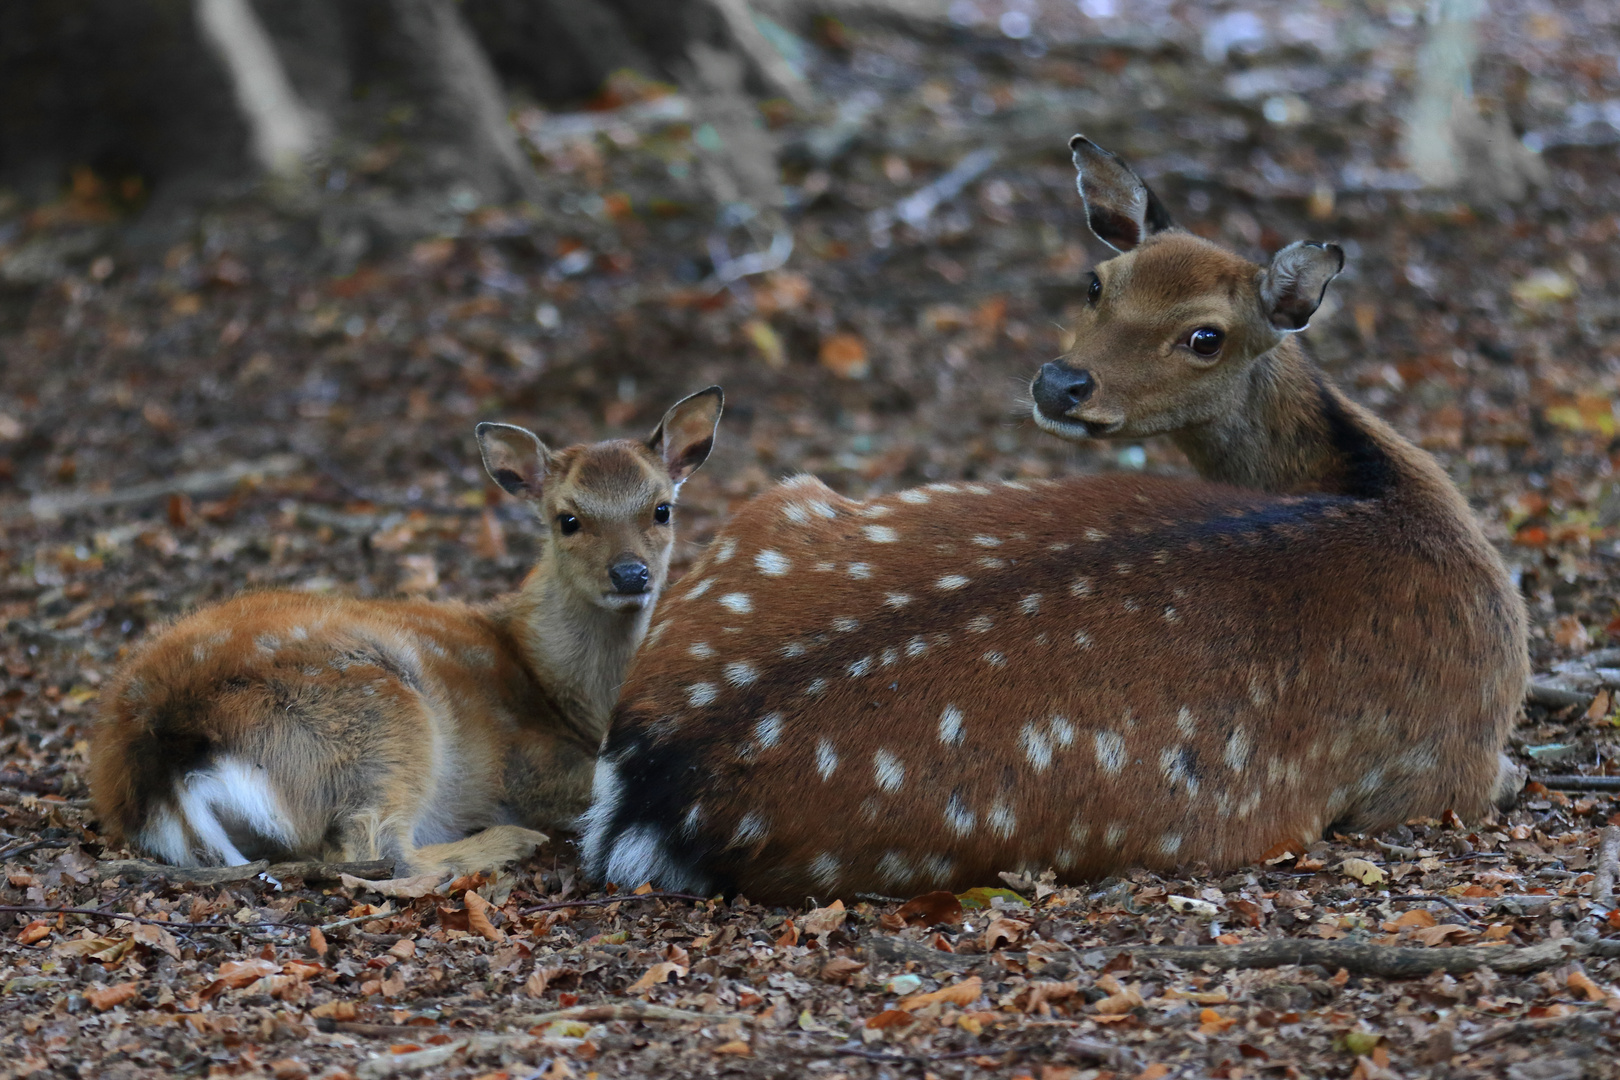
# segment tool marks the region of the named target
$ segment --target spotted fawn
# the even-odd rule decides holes
[[[258,858],[396,859],[400,873],[469,872],[522,857],[547,838],[535,829],[571,828],[588,801],[592,766],[623,676],[665,582],[673,540],[672,510],[679,487],[710,453],[724,398],[713,386],[672,406],[648,440],[619,439],[551,451],[525,428],[485,422],[476,428],[484,464],[497,485],[529,505],[540,521],[542,556],[518,591],[484,606],[415,600],[365,600],[287,592],[249,593],[185,617],[143,644],[111,683],[91,744],[91,790],[100,819],[113,837],[172,864],[239,864]]]
[[[1328,382],[1291,335],[1305,326],[1344,259],[1333,244],[1293,243],[1261,267],[1175,226],[1157,197],[1115,156],[1078,136],[1071,144],[1091,231],[1121,254],[1095,267],[1072,353],[1042,368],[1032,384],[1035,422],[1063,439],[1171,437],[1198,470],[1199,480],[1118,475],[1008,483],[946,482],[857,503],[804,476],[745,505],[673,593],[629,675],[598,764],[583,840],[587,872],[599,880],[793,901],[870,891],[897,894],[994,882],[996,871],[1053,866],[1070,879],[1199,861],[1221,869],[1252,862],[1280,842],[1307,843],[1329,830],[1379,830],[1418,816],[1479,815],[1517,786],[1502,749],[1528,676],[1525,610],[1500,560],[1439,465]]]

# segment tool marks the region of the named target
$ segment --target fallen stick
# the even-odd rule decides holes
[[[1553,709],[1559,709],[1577,706],[1583,709],[1591,705],[1594,695],[1571,690],[1545,682],[1531,681],[1526,696],[1529,702]]]
[[[1612,911],[1615,904],[1615,886],[1617,874],[1620,870],[1620,826],[1609,826],[1604,829],[1601,835],[1596,868],[1591,886],[1591,898],[1594,903]]]
[[[1207,965],[1225,969],[1272,968],[1293,965],[1320,965],[1331,970],[1342,967],[1354,973],[1393,978],[1421,976],[1436,972],[1463,973],[1486,967],[1500,973],[1522,974],[1541,970],[1584,956],[1620,957],[1620,939],[1581,942],[1566,937],[1520,948],[1506,946],[1480,947],[1414,948],[1350,942],[1280,939],[1226,946],[1191,946],[1139,945],[1075,949],[1079,953],[1099,952],[1111,958],[1123,954],[1148,962],[1168,961],[1192,968]],[[1003,957],[1022,961],[1024,953],[951,954],[903,939],[882,936],[871,938],[866,950],[878,959],[890,961],[915,961],[935,967],[962,971]]]
[[[1529,1019],[1495,1025],[1473,1036],[1458,1041],[1455,1046],[1455,1053],[1464,1052],[1520,1035],[1536,1035],[1584,1022],[1601,1028],[1605,1018],[1601,1012],[1578,1012],[1560,1016]]]
[[[42,777],[8,769],[0,771],[0,785],[18,790],[39,794],[59,794],[61,790],[61,779],[57,777]]]
[[[578,907],[594,907],[634,900],[658,900],[663,899],[688,900],[702,902],[711,898],[692,894],[665,892],[650,892],[638,894],[634,893],[601,898],[554,902],[550,902],[521,909],[520,914],[525,915],[546,911]]]
[[[138,878],[164,878],[175,884],[200,885],[217,885],[249,880],[265,875],[278,880],[299,878],[305,881],[337,881],[344,874],[360,877],[391,877],[394,869],[394,860],[381,860],[347,863],[331,863],[320,861],[304,861],[272,864],[265,860],[225,867],[176,866],[137,859],[133,860],[108,860],[97,863],[96,872],[100,878],[123,876]]]
[[[198,495],[224,490],[252,477],[283,477],[297,472],[303,463],[297,455],[279,454],[256,461],[235,463],[220,469],[196,472],[173,478],[126,486],[107,491],[76,491],[34,494],[21,512],[8,508],[0,517],[17,518],[26,513],[39,520],[53,520],[68,513],[143,502],[175,494]]]
[[[1531,777],[1531,782],[1538,782],[1551,789],[1610,792],[1620,792],[1620,776],[1554,775],[1556,776]]]
[[[740,1022],[753,1023],[755,1017],[745,1014],[705,1013],[640,1002],[627,1002],[608,1004],[583,1005],[515,1018],[510,1022],[527,1027],[558,1021],[602,1022],[620,1020],[647,1020],[698,1021],[708,1023]]]

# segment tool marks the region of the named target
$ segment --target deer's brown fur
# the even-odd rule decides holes
[[[1122,475],[1019,483],[948,483],[855,503],[802,476],[746,505],[672,594],[630,674],[599,764],[584,846],[588,871],[602,879],[692,889],[737,888],[757,900],[982,885],[1001,870],[1054,866],[1070,878],[1202,860],[1218,868],[1246,864],[1281,842],[1308,843],[1329,828],[1375,831],[1417,816],[1484,813],[1506,783],[1501,751],[1527,676],[1525,613],[1499,559],[1438,464],[1332,386],[1293,341],[1343,259],[1331,245],[1292,245],[1264,268],[1173,227],[1150,191],[1113,157],[1078,139],[1075,150],[1093,230],[1124,253],[1103,264],[1072,355],[1043,370],[1034,387],[1039,423],[1063,437],[1171,435],[1203,475],[1199,481]],[[1192,349],[1198,329],[1218,331],[1214,355]]]
[[[417,600],[365,600],[285,592],[249,593],[187,616],[145,642],[110,684],[92,743],[90,789],[108,833],[170,863],[237,863],[260,857],[396,858],[402,872],[470,871],[520,857],[546,838],[534,829],[570,829],[587,802],[592,764],[621,681],[665,579],[674,531],[666,509],[681,482],[707,456],[722,405],[717,387],[675,405],[648,441],[621,439],[549,452],[529,431],[505,425],[479,425],[479,438],[491,477],[534,509],[542,525],[542,557],[517,592],[484,606]],[[622,580],[635,566],[634,589],[615,587],[614,567]]]

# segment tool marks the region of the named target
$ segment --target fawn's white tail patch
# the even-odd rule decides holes
[[[179,779],[174,792],[177,811],[165,806],[152,814],[138,842],[168,862],[178,865],[214,864],[241,865],[252,861],[237,845],[260,846],[266,843],[283,847],[293,846],[292,831],[267,771],[239,758],[226,756]]]

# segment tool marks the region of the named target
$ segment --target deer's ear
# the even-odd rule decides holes
[[[1078,172],[1077,187],[1083,199],[1090,229],[1104,243],[1120,252],[1127,252],[1138,246],[1147,236],[1173,227],[1174,223],[1165,207],[1141,179],[1117,156],[1077,134],[1070,143],[1074,164]]]
[[[647,441],[650,449],[664,461],[671,479],[677,486],[701,466],[710,454],[725,399],[721,387],[711,386],[680,401],[669,409]]]
[[[544,481],[550,467],[551,454],[536,435],[524,428],[506,424],[486,422],[477,425],[476,434],[486,470],[492,479],[510,495],[535,502],[540,498]]]
[[[1271,326],[1278,331],[1293,332],[1303,329],[1322,301],[1327,286],[1344,268],[1344,253],[1337,244],[1299,241],[1289,245],[1278,252],[1260,278],[1260,294],[1263,310]]]

